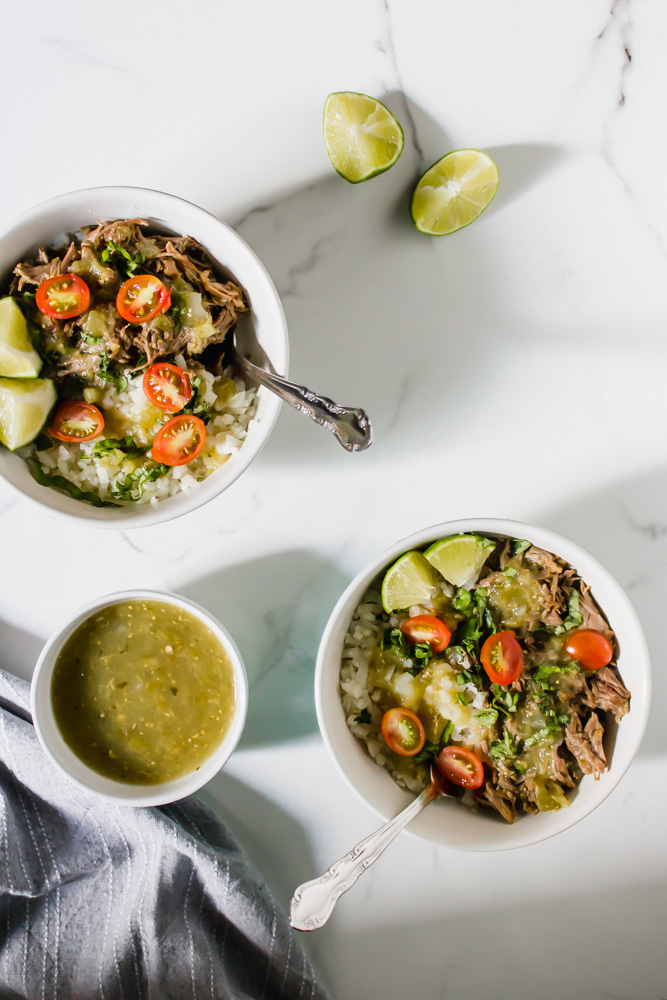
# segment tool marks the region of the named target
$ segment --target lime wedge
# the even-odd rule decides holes
[[[0,376],[21,377],[34,377],[38,375],[42,365],[41,358],[33,348],[29,336],[26,321],[22,312],[15,300],[10,295],[0,299]]]
[[[385,611],[389,613],[395,610],[404,609],[416,604],[428,603],[432,601],[435,591],[441,580],[439,575],[426,560],[420,551],[412,550],[402,555],[385,574],[382,585],[382,601]]]
[[[398,160],[404,145],[404,133],[398,121],[382,103],[372,97],[352,92],[331,93],[325,101],[323,129],[325,143],[330,160],[338,173],[351,183],[359,183],[387,170]]]
[[[40,432],[56,400],[56,391],[53,382],[48,379],[28,379],[0,378],[0,442],[12,451],[22,447],[31,442]]]
[[[429,235],[440,236],[455,232],[473,222],[490,204],[496,193],[499,181],[498,167],[486,153],[471,149],[454,151],[441,158],[423,174],[413,193],[411,203],[411,213],[414,224],[419,231]]]
[[[451,536],[437,541],[425,551],[424,558],[451,584],[460,587],[475,580],[484,563],[495,547],[495,543],[490,539],[470,534]]]

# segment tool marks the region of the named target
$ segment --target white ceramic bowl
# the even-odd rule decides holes
[[[414,797],[397,786],[387,772],[370,758],[362,742],[353,736],[347,727],[340,699],[339,676],[344,638],[354,610],[369,586],[402,552],[421,547],[449,535],[474,531],[483,534],[524,538],[566,560],[580,573],[611,623],[619,642],[618,670],[632,694],[630,711],[617,728],[610,767],[598,781],[585,776],[567,809],[534,815],[520,815],[512,826],[485,810],[473,811],[453,801],[437,801],[417,817],[407,831],[454,849],[473,851],[505,850],[536,843],[568,829],[593,811],[611,793],[628,768],[641,743],[648,717],[651,685],[649,655],[637,615],[619,584],[599,563],[577,545],[545,529],[509,520],[480,518],[448,522],[424,529],[398,542],[357,575],[341,597],[330,618],[321,641],[315,675],[315,693],[318,721],[327,747],[343,777],[371,808],[386,820],[401,811]],[[609,749],[614,742],[612,727]]]
[[[34,725],[42,747],[54,765],[79,787],[117,805],[134,806],[155,806],[175,801],[195,792],[213,778],[224,765],[239,741],[246,719],[248,700],[248,688],[246,672],[239,650],[227,630],[207,611],[193,601],[173,594],[144,590],[129,590],[102,597],[80,609],[69,621],[50,638],[42,651],[33,676],[31,691],[31,708]],[[76,628],[96,611],[121,601],[141,599],[160,601],[189,612],[199,618],[217,637],[228,654],[234,673],[236,705],[232,723],[220,746],[197,770],[175,780],[154,785],[131,785],[102,776],[82,762],[64,741],[56,722],[51,699],[51,684],[54,669],[59,653]]]
[[[288,356],[287,328],[281,302],[269,275],[255,254],[234,230],[204,210],[180,198],[153,190],[128,187],[102,187],[75,191],[40,204],[19,218],[0,237],[0,288],[7,288],[13,266],[41,246],[48,246],[64,234],[100,220],[141,217],[156,227],[181,235],[190,235],[201,243],[220,267],[242,285],[249,301],[257,348],[251,359],[262,365],[264,352],[278,374],[287,374]],[[0,476],[22,495],[56,513],[87,521],[100,527],[127,528],[162,522],[198,508],[222,492],[236,480],[258,454],[273,428],[281,401],[265,389],[259,388],[256,420],[238,453],[190,492],[177,494],[158,503],[114,508],[97,508],[36,483],[24,460],[0,447]]]

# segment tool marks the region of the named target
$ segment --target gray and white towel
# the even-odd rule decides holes
[[[172,1000],[227,998],[235,1000],[326,1000],[301,949],[269,891],[232,836],[209,810],[193,797],[167,807],[136,809],[111,806],[88,795],[62,777],[43,754],[29,717],[29,685],[0,670],[0,997],[38,1000]]]

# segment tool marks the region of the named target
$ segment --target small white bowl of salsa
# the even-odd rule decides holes
[[[80,609],[72,619],[49,639],[40,656],[32,681],[31,706],[36,732],[43,748],[52,763],[80,788],[122,806],[154,806],[176,801],[199,790],[223,767],[239,741],[246,720],[248,696],[247,678],[240,652],[227,630],[202,607],[183,597],[157,591],[129,590],[102,597]]]

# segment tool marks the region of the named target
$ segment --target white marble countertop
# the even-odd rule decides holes
[[[328,927],[305,941],[334,997],[391,1000],[408,997],[658,1000],[667,994],[665,800],[667,686],[661,644],[667,564],[667,480],[665,419],[667,200],[667,4],[648,0],[339,0],[335,3],[117,0],[112,7],[75,0],[65,7],[40,1],[5,8],[0,50],[4,104],[0,224],[49,195],[96,184],[130,184],[167,190],[197,202],[235,226],[266,263],[283,298],[290,332],[293,377],[345,403],[367,407],[377,438],[369,453],[352,457],[297,413],[284,411],[262,456],[223,497],[177,522],[122,534],[66,526],[0,487],[3,568],[0,601],[2,664],[28,678],[44,637],[67,612],[96,594],[141,584],[174,589],[205,603],[231,628],[244,654],[252,684],[249,720],[240,748],[206,793],[263,870],[284,906],[296,884],[320,871],[378,823],[345,785],[326,755],[315,720],[311,682],[318,639],[334,601],[350,578],[385,546],[419,527],[454,517],[497,514],[539,523],[567,535],[596,555],[626,587],[645,626],[655,668],[653,713],[641,753],[616,793],[592,817],[555,840],[508,855],[454,854],[405,836],[340,904]],[[407,214],[408,192],[418,172],[448,150],[471,145],[490,151],[502,176],[496,203],[475,225],[439,242],[416,233]],[[406,149],[396,168],[365,185],[349,186],[329,166],[320,131],[325,94],[342,88],[384,96],[406,128]],[[126,130],[148,139],[122,148]]]

